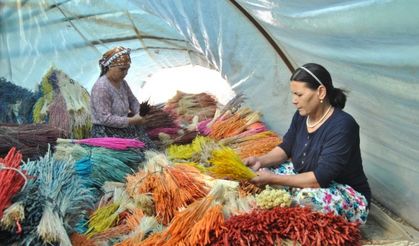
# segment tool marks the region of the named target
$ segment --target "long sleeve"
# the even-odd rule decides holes
[[[348,121],[346,122],[342,122],[339,128],[330,129],[320,154],[317,167],[314,171],[317,180],[321,187],[328,187],[330,182],[337,179],[347,167],[347,165],[351,165],[351,158],[354,150],[358,142],[359,130],[359,126],[353,121]]]
[[[292,155],[292,149],[295,141],[297,128],[297,121],[298,113],[297,111],[294,115],[290,126],[289,129],[284,136],[281,144],[277,145],[284,150],[288,157],[291,157]]]
[[[134,95],[132,91],[126,81],[124,81],[125,85],[126,85],[126,89],[128,98],[129,106],[130,111],[134,114],[138,114],[140,111],[140,104],[136,97]]]

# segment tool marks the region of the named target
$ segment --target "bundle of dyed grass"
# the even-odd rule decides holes
[[[212,166],[207,169],[208,173],[212,176],[216,178],[236,180],[240,181],[243,180],[249,180],[257,176],[251,169],[244,165],[239,156],[232,149],[227,147],[222,147],[224,148],[214,150],[212,153],[212,157],[209,161]]]
[[[140,165],[144,160],[144,153],[141,151],[136,149],[120,150],[114,150],[106,148],[83,146],[65,143],[57,145],[56,150],[55,157],[62,160],[69,159],[75,161],[74,167],[77,173],[78,174],[91,181],[89,187],[100,187],[107,181],[124,182],[126,174],[132,174]]]
[[[219,142],[233,149],[237,152],[241,159],[244,159],[251,156],[259,156],[267,153],[270,151],[282,142],[281,138],[275,133],[271,131],[265,130],[260,131],[256,129],[250,129],[236,136],[230,137],[225,139],[221,139]],[[258,122],[254,124],[259,124]],[[262,127],[258,129],[263,129]]]
[[[26,171],[28,176],[32,177],[23,192],[18,195],[15,200],[16,207],[22,206],[24,209],[24,217],[22,220],[22,233],[15,236],[9,240],[19,241],[20,244],[25,245],[52,244],[71,245],[68,233],[74,232],[76,224],[87,214],[87,210],[93,208],[93,198],[91,195],[91,190],[85,187],[84,182],[75,172],[73,168],[73,164],[67,161],[59,160],[55,160],[49,151],[45,156],[37,161],[32,161],[23,165],[22,169]]]
[[[81,144],[63,143],[56,144],[54,156],[56,159],[65,160],[70,159],[74,161],[79,161],[86,158],[91,159],[93,156],[95,160],[100,160],[100,155],[105,155],[112,159],[116,159],[115,162],[119,163],[121,162],[125,164],[122,166],[127,166],[135,170],[141,166],[139,166],[145,159],[144,154],[141,148],[130,148],[121,150],[117,150],[108,148],[96,147],[90,147],[92,146]],[[97,155],[99,157],[94,157]]]
[[[261,121],[260,114],[247,108],[234,108],[234,112],[229,110],[223,110],[224,113],[219,116],[215,116],[213,120],[209,121],[204,121],[198,124],[198,130],[212,138],[219,141],[223,145],[230,147],[236,151],[242,159],[251,156],[257,156],[262,155],[270,151],[282,141],[277,134],[271,131],[268,131],[265,125]]]
[[[185,131],[180,132],[179,136],[173,139],[172,144],[190,144],[198,135],[198,131],[194,130],[190,130],[186,129]]]
[[[90,217],[88,224],[88,229],[85,234],[90,238],[96,236],[96,240],[111,239],[112,237],[116,237],[120,236],[129,232],[129,228],[120,223],[121,214],[128,210],[130,206],[131,207],[135,207],[134,202],[123,189],[115,188],[111,200],[99,206],[99,207]]]
[[[154,129],[165,128],[178,128],[177,124],[175,122],[175,118],[167,112],[163,110],[164,104],[159,104],[161,105],[156,105],[150,106],[150,110],[148,112],[144,117],[145,121],[143,125],[144,129],[148,131],[150,131]],[[152,133],[150,137],[154,136]]]
[[[80,175],[90,178],[96,187],[100,187],[107,181],[123,182],[125,179],[125,175],[133,173],[137,169],[140,162],[144,160],[144,154],[141,152],[129,151],[115,151],[104,148],[91,148],[88,155],[85,156],[75,163],[74,167]]]
[[[86,233],[90,240],[95,242],[98,245],[103,245],[111,243],[112,245],[125,239],[130,239],[127,241],[132,242],[146,237],[148,232],[161,231],[161,226],[153,216],[155,214],[152,207],[154,206],[152,200],[146,195],[135,196],[135,200],[127,195],[124,191],[124,186],[122,183],[108,182],[102,187],[105,193],[105,194],[102,198],[98,209],[91,215],[88,223],[89,227],[88,231]]]
[[[145,146],[144,143],[136,139],[119,138],[115,137],[104,137],[102,138],[93,138],[76,140],[72,139],[60,139],[62,138],[57,139],[57,143],[65,143],[82,144],[92,146],[102,147],[115,150],[125,150],[131,148],[142,148]]]
[[[31,159],[35,159],[39,157],[44,155],[48,150],[48,146],[50,145],[54,146],[58,137],[63,137],[64,133],[63,131],[57,128],[44,124],[28,124],[26,125],[0,125],[0,155],[4,155],[13,147],[15,147],[21,152],[23,160]]]
[[[183,162],[188,163],[195,163],[201,165],[205,167],[209,167],[210,165],[209,160],[212,154],[213,150],[221,148],[221,145],[217,144],[213,139],[207,137],[201,136],[197,136],[192,142],[191,144],[181,145],[170,145],[166,150],[168,158],[174,162],[181,163]]]
[[[42,93],[42,97],[38,99],[33,110],[33,118],[35,123],[47,123],[52,126],[62,129],[68,134],[68,137],[77,139],[86,138],[90,135],[90,130],[92,126],[90,110],[90,98],[86,89],[70,78],[63,72],[57,69],[51,68],[44,77],[41,83],[40,90]]]
[[[188,165],[196,166],[200,170],[216,178],[238,180],[238,181],[245,180],[249,180],[255,176],[254,172],[244,165],[240,158],[233,149],[221,145],[210,138],[201,136],[197,136],[190,145],[172,145],[167,148],[166,153],[170,159],[177,163],[185,163]]]
[[[25,189],[16,195],[13,199],[13,204],[4,211],[3,217],[1,223],[1,227],[5,229],[9,234],[6,240],[1,242],[7,245],[12,245],[19,243],[18,245],[43,245],[44,243],[37,233],[37,227],[41,219],[43,211],[44,211],[42,198],[37,194],[39,185],[35,179],[29,179]]]
[[[210,131],[209,136],[217,140],[223,139],[229,137],[237,135],[250,128],[251,125],[257,122],[260,122],[261,118],[260,114],[251,110],[248,108],[241,108],[234,113],[228,111],[223,114],[216,120],[213,123],[210,127]]]
[[[208,191],[206,186],[201,179],[200,173],[196,168],[186,165],[182,165],[170,166],[170,164],[163,154],[148,152],[148,162],[145,169],[127,177],[127,191],[134,199],[139,196],[147,193],[151,193],[153,199],[158,221],[165,225],[169,223],[177,211],[181,208],[185,207],[194,201],[207,195]]]
[[[213,237],[210,245],[281,245],[282,240],[289,239],[304,246],[307,245],[360,245],[360,236],[359,224],[346,221],[343,217],[332,214],[324,214],[312,211],[308,208],[297,207],[287,208],[282,208],[278,207],[270,210],[255,210],[250,213],[231,217],[223,224],[223,229],[218,237]]]
[[[239,182],[239,193],[241,197],[246,197],[246,196],[258,194],[262,192],[263,190],[263,189],[259,187],[254,184],[250,183],[249,181],[243,180]]]
[[[197,124],[197,129],[201,135],[202,135],[206,136],[210,134],[211,130],[210,128],[215,121],[219,120],[219,118],[225,114],[230,113],[230,114],[234,113],[241,108],[241,107],[245,100],[244,94],[240,93],[239,93],[220,109],[221,110],[217,109],[213,117],[214,118],[201,121]]]
[[[213,187],[210,193],[205,197],[196,201],[177,213],[170,224],[163,232],[154,234],[147,239],[141,242],[141,245],[210,245],[211,238],[220,236],[223,229],[224,220],[232,214],[239,214],[250,209],[248,201],[237,199],[237,192],[231,192],[228,186],[221,182],[216,182]]]
[[[173,141],[170,139],[176,138],[180,129],[178,125],[175,122],[175,118],[169,113],[163,110],[164,104],[159,104],[161,105],[156,105],[150,106],[149,110],[144,117],[145,123],[141,126],[143,126],[147,133],[150,138],[159,149],[164,149],[167,145]]]
[[[0,158],[0,220],[3,216],[3,210],[11,205],[11,199],[15,194],[19,192],[26,182],[26,178],[24,174],[20,171],[20,167],[22,156],[16,149],[17,148],[12,148],[4,158]]]
[[[121,242],[115,245],[118,246],[132,246],[141,245],[141,243],[148,235],[162,231],[162,226],[158,222],[155,217],[145,216],[132,216],[127,218],[127,225],[129,226],[131,233]]]
[[[33,122],[32,115],[32,109],[36,101],[39,96],[36,94],[26,89],[16,85],[8,81],[4,77],[0,77],[0,113],[0,122],[4,123],[27,124]]]
[[[140,103],[140,110],[139,114],[140,116],[144,116],[148,114],[149,113],[151,109],[151,105],[149,104],[149,100],[147,100]]]
[[[177,94],[166,103],[165,109],[173,113],[181,125],[187,125],[191,123],[194,116],[198,116],[198,120],[201,121],[207,119],[212,119],[215,113],[217,107],[217,103],[214,97],[210,95],[205,93],[193,94],[185,93],[177,90]]]
[[[224,223],[224,219],[221,205],[213,203],[212,199],[207,199],[205,198],[192,204],[185,209],[177,214],[176,215],[166,231],[162,232],[158,237],[154,237],[147,240],[143,241],[142,245],[209,245],[210,241],[210,235],[212,234],[219,235],[222,229],[222,224]]]

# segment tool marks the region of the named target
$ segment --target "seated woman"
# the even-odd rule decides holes
[[[93,123],[92,133],[92,137],[112,137],[135,138],[145,143],[147,148],[154,148],[155,146],[141,126],[145,119],[139,115],[140,109],[140,104],[133,94],[128,84],[124,79],[130,67],[131,62],[129,49],[122,47],[116,47],[103,54],[99,62],[101,71],[100,76],[93,86],[91,93],[91,107]]]
[[[311,63],[298,68],[291,77],[290,89],[292,94],[292,103],[296,106],[297,110],[293,117],[290,128],[284,136],[281,144],[265,155],[258,157],[251,157],[244,160],[245,164],[257,171],[257,176],[251,181],[258,185],[280,185],[290,187],[294,204],[311,207],[315,210],[327,213],[332,212],[345,217],[350,221],[357,221],[364,224],[367,218],[371,194],[367,178],[363,170],[360,148],[359,126],[352,116],[342,110],[346,102],[346,96],[343,90],[334,87],[329,72],[320,65]],[[271,171],[266,171],[265,167],[272,167]],[[292,163],[284,163],[291,158]]]

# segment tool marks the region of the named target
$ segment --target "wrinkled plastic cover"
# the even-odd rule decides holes
[[[163,20],[143,11],[129,1],[103,1],[99,0],[83,1],[75,1],[33,0],[23,1],[7,0],[2,2],[0,19],[1,31],[0,75],[20,86],[30,89],[34,89],[51,65],[61,69],[89,90],[99,75],[98,61],[103,53],[114,46],[121,45],[132,49],[132,68],[127,78],[134,88],[139,89],[149,75],[161,69],[192,64],[202,64],[208,66],[202,55],[192,49],[188,42]]]
[[[4,1],[1,16],[1,42],[0,75],[26,88],[34,88],[50,65],[54,64],[84,85],[89,90],[99,73],[97,62],[103,52],[112,46],[123,45],[133,49],[133,65],[128,78],[131,86],[141,87],[145,77],[159,69],[189,64],[199,64],[217,69],[228,81],[236,92],[244,92],[248,98],[247,104],[254,109],[264,113],[264,120],[273,129],[282,135],[287,131],[294,110],[289,91],[290,72],[271,45],[255,26],[230,1],[162,0],[120,1]],[[347,88],[350,92],[345,110],[354,116],[361,128],[361,144],[364,166],[375,198],[413,225],[419,228],[419,167],[419,82],[419,28],[418,1],[366,0],[362,1],[302,0],[237,0],[239,4],[259,22],[296,67],[308,62],[320,63],[330,70],[336,87]],[[163,37],[135,39],[139,36]]]

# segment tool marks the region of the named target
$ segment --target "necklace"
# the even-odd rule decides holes
[[[320,120],[313,124],[309,124],[309,116],[307,116],[306,125],[308,128],[312,128],[316,126],[322,122],[325,118],[331,109],[332,108],[331,104],[325,113],[321,118]]]

